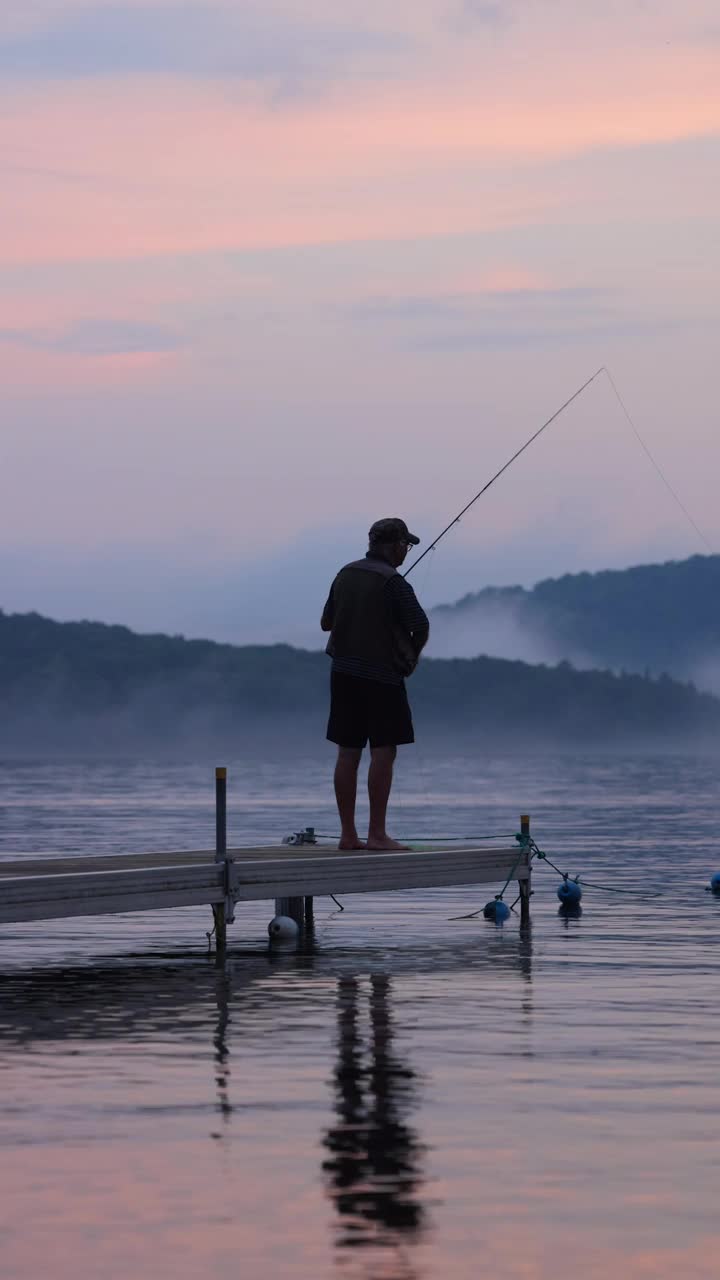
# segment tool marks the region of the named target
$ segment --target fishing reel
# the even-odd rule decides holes
[[[284,837],[282,843],[294,847],[306,845],[315,845],[318,843],[314,827],[308,827],[301,831],[292,833]]]

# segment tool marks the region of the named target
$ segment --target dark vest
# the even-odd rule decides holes
[[[406,675],[414,669],[416,659],[410,640],[401,629],[393,624],[391,604],[386,587],[389,580],[396,575],[396,569],[382,559],[364,558],[347,565],[338,572],[333,584],[333,626],[326,652],[336,658],[360,659],[378,668],[385,667]]]

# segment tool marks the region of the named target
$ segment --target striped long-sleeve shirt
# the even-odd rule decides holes
[[[402,575],[396,573],[389,577],[383,589],[387,594],[390,610],[390,619],[393,626],[398,628],[407,638],[411,649],[417,658],[425,645],[429,635],[429,621],[416,596],[412,587]],[[404,677],[395,668],[385,665],[380,666],[370,663],[361,657],[343,656],[333,656],[332,670],[393,685],[401,685]],[[332,586],[323,611],[321,624],[324,631],[332,631],[335,610]]]

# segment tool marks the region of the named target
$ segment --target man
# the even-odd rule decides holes
[[[321,628],[331,633],[326,652],[332,657],[331,702],[327,738],[339,746],[333,782],[341,824],[339,849],[398,850],[406,848],[386,834],[386,816],[397,746],[415,741],[404,678],[412,673],[429,635],[429,622],[408,582],[397,572],[411,546],[420,542],[399,517],[376,520],[369,532],[369,548],[365,558],[346,565],[335,577],[322,615]],[[357,777],[362,751],[369,741],[371,756],[368,777],[370,816],[367,842],[359,840],[355,822]]]

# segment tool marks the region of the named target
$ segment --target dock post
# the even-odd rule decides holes
[[[305,899],[301,896],[293,896],[291,897],[283,897],[275,899],[275,916],[288,916],[297,923],[301,930],[305,922],[305,913],[304,909]]]
[[[519,885],[521,916],[521,928],[530,925],[530,909],[531,879],[529,855],[530,821],[530,815],[521,815],[521,835],[525,838],[527,846],[528,862],[528,876],[527,880],[520,881]]]
[[[227,864],[227,813],[226,809],[227,787],[227,769],[223,767],[215,767],[216,835],[215,863]],[[226,904],[224,900],[213,905],[213,911],[216,939],[216,945],[218,956],[224,955],[226,949],[227,933]]]

